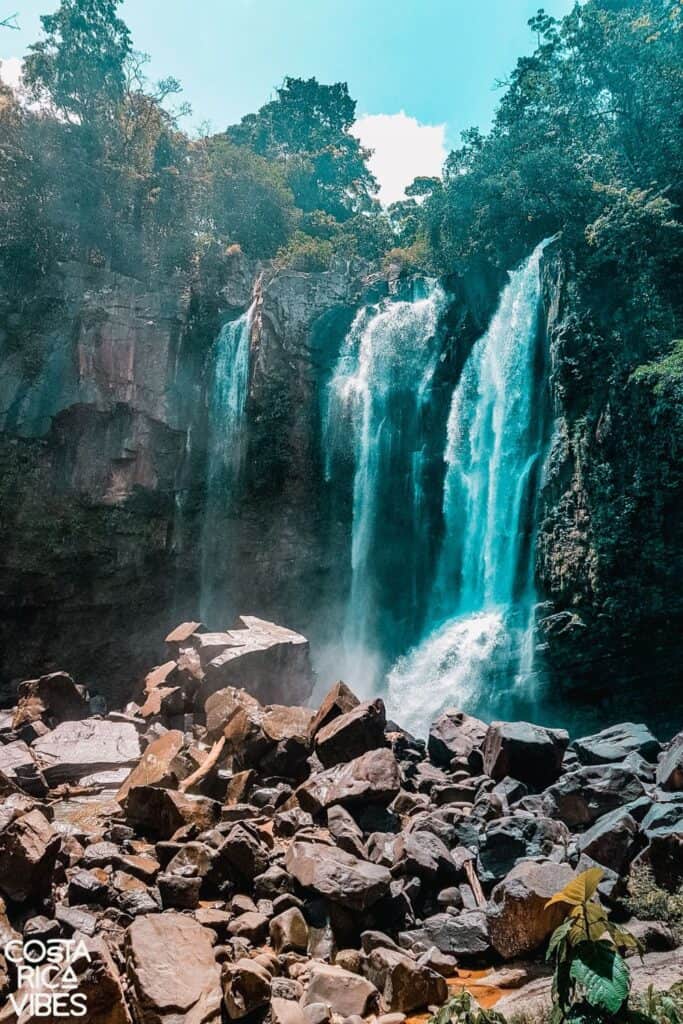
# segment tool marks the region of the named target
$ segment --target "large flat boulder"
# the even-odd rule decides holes
[[[142,1024],[220,1024],[222,994],[219,968],[214,958],[212,944],[212,933],[190,917],[173,912],[150,914],[136,918],[126,933],[127,971],[136,1018]]]
[[[48,789],[46,780],[40,768],[32,751],[24,741],[18,740],[0,746],[0,773],[12,786],[17,786],[33,796],[42,797],[46,795]]]
[[[81,721],[64,722],[32,744],[33,751],[49,785],[54,786],[67,782],[77,782],[84,776],[100,772],[135,766],[142,753],[142,747],[138,731],[132,723],[111,721],[92,718]]]
[[[328,1007],[331,1012],[346,1018],[354,1016],[364,1017],[378,1008],[379,994],[375,986],[368,980],[356,974],[337,966],[322,964],[315,964],[312,969],[310,979],[302,1001],[304,1007],[314,1004],[321,1004]]]
[[[402,947],[420,952],[426,952],[434,945],[441,953],[477,960],[491,951],[486,915],[482,910],[473,909],[463,911],[458,914],[440,913],[426,918],[420,928],[399,933],[399,941]]]
[[[313,890],[335,902],[362,910],[372,905],[389,891],[392,876],[387,868],[358,858],[334,847],[316,843],[294,841],[289,846],[285,861],[286,870],[303,886]]]
[[[558,859],[564,859],[570,839],[569,831],[563,822],[541,816],[521,815],[510,815],[495,820],[488,825],[481,836],[477,861],[477,874],[484,885],[501,881],[519,860],[549,858],[554,855]]]
[[[204,700],[213,693],[227,686],[243,688],[254,695],[263,703],[283,701],[293,704],[304,704],[312,693],[314,680],[311,665],[308,639],[294,631],[254,616],[240,616],[239,627],[221,634],[203,634],[197,637],[205,676],[200,688],[200,700]],[[216,653],[208,661],[206,654],[209,644],[205,637],[214,637]]]

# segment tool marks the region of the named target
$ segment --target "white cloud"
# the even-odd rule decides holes
[[[355,123],[352,130],[364,146],[375,151],[368,164],[380,184],[379,198],[384,205],[404,198],[404,189],[418,176],[436,176],[441,174],[442,166],[447,154],[445,139],[446,124],[425,125],[402,111],[397,114],[362,115]]]
[[[0,60],[0,79],[7,85],[16,90],[21,86],[21,74],[22,60],[17,57],[8,58]]]

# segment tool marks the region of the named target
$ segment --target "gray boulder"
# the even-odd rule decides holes
[[[553,783],[561,774],[563,757],[569,741],[568,733],[564,730],[549,729],[526,722],[494,722],[489,726],[484,744],[484,772],[498,782],[508,775],[536,789],[542,789]]]

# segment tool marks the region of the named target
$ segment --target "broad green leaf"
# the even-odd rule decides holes
[[[565,940],[572,923],[568,918],[563,923],[556,928],[551,937],[548,946],[546,957],[548,961],[563,941]]]
[[[614,1014],[618,1012],[628,997],[630,985],[630,972],[626,963],[613,946],[605,942],[583,942],[576,948],[570,971],[571,977],[582,986],[588,1001],[592,1005]]]
[[[591,899],[604,875],[603,869],[595,866],[580,874],[573,879],[561,890],[557,893],[546,903],[546,908],[557,903],[565,903],[573,906],[577,906]]]

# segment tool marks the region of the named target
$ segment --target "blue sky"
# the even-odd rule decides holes
[[[357,105],[360,138],[377,148],[376,168],[390,200],[415,173],[434,173],[444,152],[458,142],[460,131],[472,125],[488,127],[497,99],[494,81],[505,78],[518,56],[533,49],[534,39],[525,22],[541,6],[557,17],[568,12],[573,0],[123,0],[122,14],[132,31],[135,48],[150,53],[152,77],[173,74],[181,80],[186,98],[193,106],[192,125],[208,122],[217,131],[263,104],[286,75],[316,77],[323,82],[346,80]],[[39,15],[56,9],[57,0],[0,0],[0,15],[18,12],[20,32],[0,30],[0,60],[21,57],[27,45],[39,36]],[[12,78],[12,64],[5,66],[5,78]]]

